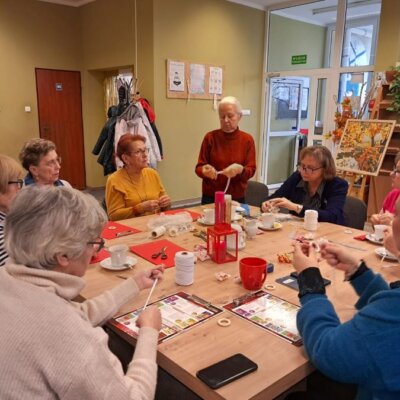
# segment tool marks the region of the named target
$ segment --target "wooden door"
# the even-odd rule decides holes
[[[36,68],[36,78],[38,105],[40,137],[52,141],[56,144],[58,155],[62,157],[62,164],[59,178],[67,180],[74,187],[78,189],[84,189],[86,186],[83,130],[81,93],[81,80],[79,71],[68,71],[44,69]]]

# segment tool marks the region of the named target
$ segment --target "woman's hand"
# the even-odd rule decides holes
[[[141,312],[137,320],[136,319],[136,324],[139,328],[146,327],[150,327],[155,329],[159,331],[161,327],[162,323],[161,313],[160,312],[157,306],[151,305],[152,306],[148,306],[145,310]]]
[[[159,200],[148,200],[141,203],[142,211],[145,212],[154,212],[158,211],[160,207],[159,204]]]
[[[169,196],[167,195],[163,195],[158,199],[158,203],[160,208],[168,208],[171,204],[171,200]]]
[[[350,251],[342,247],[324,243],[320,245],[321,251],[321,255],[328,263],[330,265],[346,273],[350,273],[356,269],[360,261],[360,259],[353,255],[348,252]]]
[[[310,267],[318,267],[318,256],[316,252],[314,247],[308,243],[294,242],[294,248],[293,265],[297,272],[299,273],[306,269]]]
[[[217,172],[215,169],[215,168],[208,164],[207,164],[202,167],[202,173],[205,177],[213,180],[217,179]]]
[[[268,206],[272,207],[283,208],[287,209],[291,211],[297,211],[298,207],[298,205],[283,197],[284,198],[276,198],[272,199],[267,202],[263,203],[263,205],[264,207],[264,204],[269,203]]]
[[[392,224],[394,215],[392,213],[386,212],[385,213],[373,214],[371,217],[371,223],[374,225],[390,225]]]
[[[223,170],[222,174],[229,178],[232,178],[242,173],[242,172],[244,168],[242,165],[235,163],[234,163],[230,165]]]
[[[388,228],[384,233],[384,245],[385,249],[397,257],[399,257],[400,253],[398,249],[397,248],[393,235],[392,229],[388,227]]]
[[[160,264],[157,268],[151,269],[141,272],[134,276],[134,280],[135,280],[137,285],[139,288],[139,290],[141,290],[152,287],[153,284],[155,279],[162,279],[164,270],[164,266]]]

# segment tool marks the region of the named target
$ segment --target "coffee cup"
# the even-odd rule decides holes
[[[261,216],[261,222],[264,228],[273,228],[275,221],[275,215],[272,213],[263,213]]]
[[[245,228],[244,228],[249,238],[251,238],[257,234],[258,229],[257,225],[257,221],[253,219],[254,220],[246,220]]]
[[[375,230],[374,236],[377,241],[383,241],[384,237],[384,234],[385,230],[389,227],[386,225],[375,225],[374,228],[374,232]]]
[[[126,245],[121,244],[119,245],[114,245],[109,247],[108,249],[110,253],[111,261],[111,265],[114,267],[119,267],[123,265],[127,262],[127,258],[128,246]]]
[[[240,275],[244,288],[248,290],[260,290],[265,280],[267,275],[267,271],[266,269],[267,263],[265,259],[254,257],[247,257],[241,259],[239,263]]]
[[[215,211],[216,210],[208,208],[210,209],[204,209],[203,212],[203,218],[205,223],[208,224],[214,224],[215,218]]]
[[[241,249],[245,247],[245,233],[242,228],[239,224],[231,224],[231,228],[236,230],[238,233],[238,249]],[[236,245],[235,241],[235,237],[234,235],[230,235],[228,236],[227,237],[227,248],[231,250],[235,249]]]

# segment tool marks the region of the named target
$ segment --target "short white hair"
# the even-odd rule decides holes
[[[61,187],[40,188],[35,185],[31,185],[22,189],[16,197],[7,215],[5,229],[5,246],[9,255],[16,263],[39,269],[54,269],[57,265],[57,255],[64,255],[73,260],[79,257],[86,250],[87,242],[95,240],[99,236],[104,225],[107,220],[106,214],[94,197],[71,188]]]
[[[242,108],[240,103],[238,99],[232,96],[226,96],[228,97],[224,97],[220,102],[218,106],[220,108],[222,104],[227,104],[235,106],[237,113],[242,114]]]

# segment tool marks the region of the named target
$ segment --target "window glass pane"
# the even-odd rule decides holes
[[[329,66],[332,41],[330,37],[334,37],[334,31],[329,27],[334,26],[336,20],[337,6],[338,0],[324,0],[322,1],[312,2],[304,5],[272,11],[270,14],[269,26],[268,71],[275,71],[324,68]],[[326,38],[329,34],[329,40]]]
[[[381,5],[381,0],[366,0],[362,1],[356,0],[348,0],[346,16],[345,33],[343,41],[342,58],[341,63],[342,67],[356,66],[374,65],[379,20]]]

